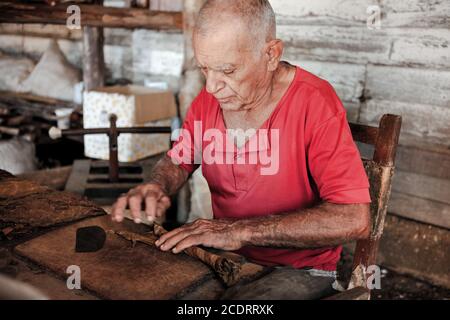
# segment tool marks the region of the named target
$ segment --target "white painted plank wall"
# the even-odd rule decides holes
[[[445,168],[449,168],[450,150],[450,1],[422,0],[270,0],[277,14],[278,25],[278,36],[286,42],[285,59],[325,78],[333,85],[348,111],[349,119],[375,125],[384,113],[401,114],[404,118],[398,166],[399,173],[395,180],[390,209],[394,213],[421,221],[449,228],[450,190],[448,186],[450,177]],[[110,78],[126,78],[138,83],[151,79],[168,81],[173,91],[178,89],[183,57],[183,40],[181,34],[139,30],[105,29],[105,58]],[[63,50],[73,64],[81,66],[80,45],[81,33],[57,26],[0,24],[0,51],[26,54],[37,59],[47,47],[49,37],[57,38]],[[368,5],[379,4],[381,11],[381,30],[369,30],[366,25]],[[106,4],[120,5],[122,0],[107,0]],[[414,184],[421,184],[425,190],[419,189]]]
[[[333,85],[346,106],[352,106],[350,120],[355,118],[360,122],[376,125],[383,114],[390,113],[402,115],[404,121],[399,150],[398,169],[394,182],[390,211],[399,215],[446,228],[450,228],[450,177],[448,173],[450,158],[450,1],[416,0],[382,0],[378,1],[364,0],[320,0],[316,1],[300,0],[271,0],[278,17],[278,37],[286,41],[285,58],[326,79]],[[381,10],[381,30],[371,30],[367,28],[367,7],[378,3]]]

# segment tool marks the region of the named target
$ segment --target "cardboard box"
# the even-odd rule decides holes
[[[109,117],[112,113],[118,116],[117,127],[154,126],[171,126],[172,117],[176,117],[176,105],[173,93],[139,86],[117,86],[100,88],[84,93],[83,115],[84,115],[84,128],[102,128],[109,127]],[[119,162],[132,162],[167,151],[170,146],[170,134],[121,134],[118,139],[119,157]],[[105,160],[109,159],[109,141],[107,135],[85,135],[84,140],[86,157]]]

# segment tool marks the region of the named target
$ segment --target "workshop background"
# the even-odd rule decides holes
[[[450,298],[450,38],[450,0],[317,0],[271,0],[278,19],[278,37],[285,41],[285,59],[327,80],[333,85],[348,111],[349,121],[377,125],[382,114],[391,113],[403,116],[403,124],[397,156],[397,165],[384,233],[379,254],[379,262],[385,269],[383,276],[396,278],[379,298]],[[186,68],[186,62],[185,39],[181,31],[156,31],[140,29],[105,29],[104,51],[108,84],[132,83],[141,85],[158,82],[166,82],[171,91],[179,97],[181,116],[185,114],[190,101],[201,88],[201,77],[197,70]],[[71,84],[75,85],[82,80],[82,31],[48,24],[26,24],[0,23],[0,90],[12,92],[22,91],[35,67],[54,39],[70,64]],[[13,139],[4,133],[0,142],[0,168],[15,174],[28,174],[35,170],[70,164],[73,156],[65,154],[70,159],[61,159],[57,151],[49,151],[55,159],[46,159],[42,154],[49,150],[49,146],[37,145],[19,134]],[[177,215],[182,219],[211,216],[209,191],[198,171],[190,181],[190,190],[183,190]],[[184,1],[150,1],[164,10],[182,11]],[[104,0],[104,6],[127,7],[130,1]],[[53,92],[39,92],[34,89],[33,94],[67,100],[71,99]],[[193,5],[194,1],[185,0],[185,6]],[[189,200],[186,206],[180,203]],[[381,19],[377,20],[378,9]]]

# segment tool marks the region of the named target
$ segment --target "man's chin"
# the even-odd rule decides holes
[[[222,110],[227,111],[239,111],[241,109],[241,105],[233,103],[228,102],[220,103],[219,101],[219,104]]]

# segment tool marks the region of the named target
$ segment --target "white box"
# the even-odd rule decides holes
[[[117,115],[117,127],[154,126],[171,126],[172,118],[176,116],[176,109],[175,100],[171,92],[158,90],[135,86],[100,88],[93,91],[85,92],[83,108],[84,128],[106,128],[110,126],[109,117],[112,113]],[[121,134],[118,139],[118,152],[119,162],[132,162],[169,151],[170,145],[170,134]],[[96,159],[109,160],[109,137],[105,134],[100,135],[85,135],[84,139],[85,151],[85,156]]]

